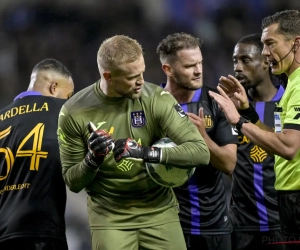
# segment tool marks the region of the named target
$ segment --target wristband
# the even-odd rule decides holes
[[[256,111],[252,105],[253,104],[249,103],[249,107],[247,109],[243,109],[239,110],[238,111],[241,116],[247,116],[245,117],[249,118],[250,122],[254,124],[259,120],[259,117]]]
[[[144,147],[143,150],[143,154],[144,162],[153,163],[160,163],[162,154],[161,149],[162,148],[154,147]]]
[[[249,117],[241,116],[239,120],[236,124],[235,127],[239,133],[241,133],[241,129],[244,123],[248,123],[251,121],[247,118]]]

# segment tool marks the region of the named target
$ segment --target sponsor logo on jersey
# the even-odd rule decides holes
[[[298,120],[300,117],[300,107],[294,107],[294,110],[296,114],[293,119],[296,120]]]
[[[213,127],[213,123],[211,115],[204,115],[205,127],[206,128],[212,128]]]
[[[96,130],[99,130],[101,127],[101,131],[102,130],[111,135],[114,133],[114,127],[112,126],[108,129],[107,127],[105,128],[106,127],[102,128],[102,127],[105,123],[106,125],[106,121],[100,121],[102,122],[97,122],[96,125]]]
[[[300,112],[300,107],[294,107],[294,109],[296,112]]]
[[[293,119],[296,120],[298,120],[300,117],[300,113],[297,113]]]
[[[179,104],[175,104],[174,107],[177,112],[180,116],[182,118],[188,115],[186,115],[186,114],[182,108]]]
[[[280,120],[280,115],[275,113],[274,116],[275,121],[276,120]]]
[[[241,145],[250,143],[250,139],[248,138],[244,135],[239,135],[238,138]],[[235,129],[236,129],[234,126],[232,127]],[[238,133],[237,129],[236,132]]]
[[[281,121],[280,112],[274,112],[274,129],[275,133],[283,131],[282,130],[282,125]]]
[[[232,133],[232,135],[238,135],[238,131],[235,126],[233,126],[231,127]]]
[[[66,139],[66,136],[61,128],[59,127],[57,131],[58,139],[61,146],[67,148],[68,146]]]
[[[267,155],[266,151],[265,151],[261,148],[259,146],[255,145],[251,150],[250,153],[250,157],[253,161],[258,163],[263,162],[267,157]]]
[[[101,128],[101,126],[105,124],[107,122],[105,121],[97,123],[97,127],[96,128],[97,130]]]
[[[171,94],[167,91],[162,91],[160,95],[163,96],[161,95],[167,94]]]
[[[144,112],[145,111],[134,111],[136,112],[131,112],[131,123],[132,127],[137,127],[135,128],[143,127],[145,125],[146,119]]]

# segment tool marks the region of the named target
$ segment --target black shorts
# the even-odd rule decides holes
[[[232,238],[231,240],[232,246],[232,250],[257,250],[261,249],[272,250],[284,250],[285,248],[282,235],[280,231],[260,232],[238,232],[234,231],[232,234]]]
[[[28,250],[68,250],[68,246],[66,241],[58,240],[51,238],[16,238],[1,242],[0,243],[0,249],[3,250],[13,250],[17,249]]]
[[[283,241],[286,242],[286,249],[295,249],[300,250],[300,190],[295,191],[277,191],[278,197],[278,204],[280,220],[281,225],[281,229],[283,236]]]
[[[277,191],[278,195],[279,214],[280,216],[281,226],[281,230],[284,235],[289,235],[300,236],[300,191]]]
[[[186,234],[184,235],[186,243],[187,249],[188,250],[200,250],[198,249],[205,250],[231,250],[231,238],[230,234],[218,235],[192,235]]]

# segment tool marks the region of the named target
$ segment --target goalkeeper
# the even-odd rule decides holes
[[[142,249],[179,250],[186,249],[183,235],[178,216],[178,204],[172,189],[160,186],[153,182],[147,174],[145,167],[145,162],[168,164],[180,167],[188,166],[195,167],[208,164],[210,157],[208,148],[196,127],[189,119],[174,98],[166,91],[155,85],[144,82],[143,75],[145,68],[143,53],[141,46],[137,41],[125,36],[118,35],[105,40],[100,46],[97,57],[98,66],[101,78],[95,83],[80,91],[65,103],[60,113],[58,133],[64,180],[71,191],[78,192],[85,188],[88,195],[87,203],[93,250],[119,250],[123,249],[134,250]],[[156,148],[151,146],[156,141],[167,136],[179,146],[171,148]]]

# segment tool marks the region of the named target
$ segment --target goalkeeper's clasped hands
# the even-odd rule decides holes
[[[90,135],[87,141],[88,149],[85,159],[86,164],[90,167],[96,169],[101,165],[105,157],[109,152],[113,150],[114,158],[117,163],[125,158],[137,161],[153,163],[159,163],[161,159],[161,149],[157,147],[144,147],[139,144],[133,139],[130,138],[115,140],[108,133],[103,130],[97,130],[95,126],[92,122],[88,122],[88,128]]]

